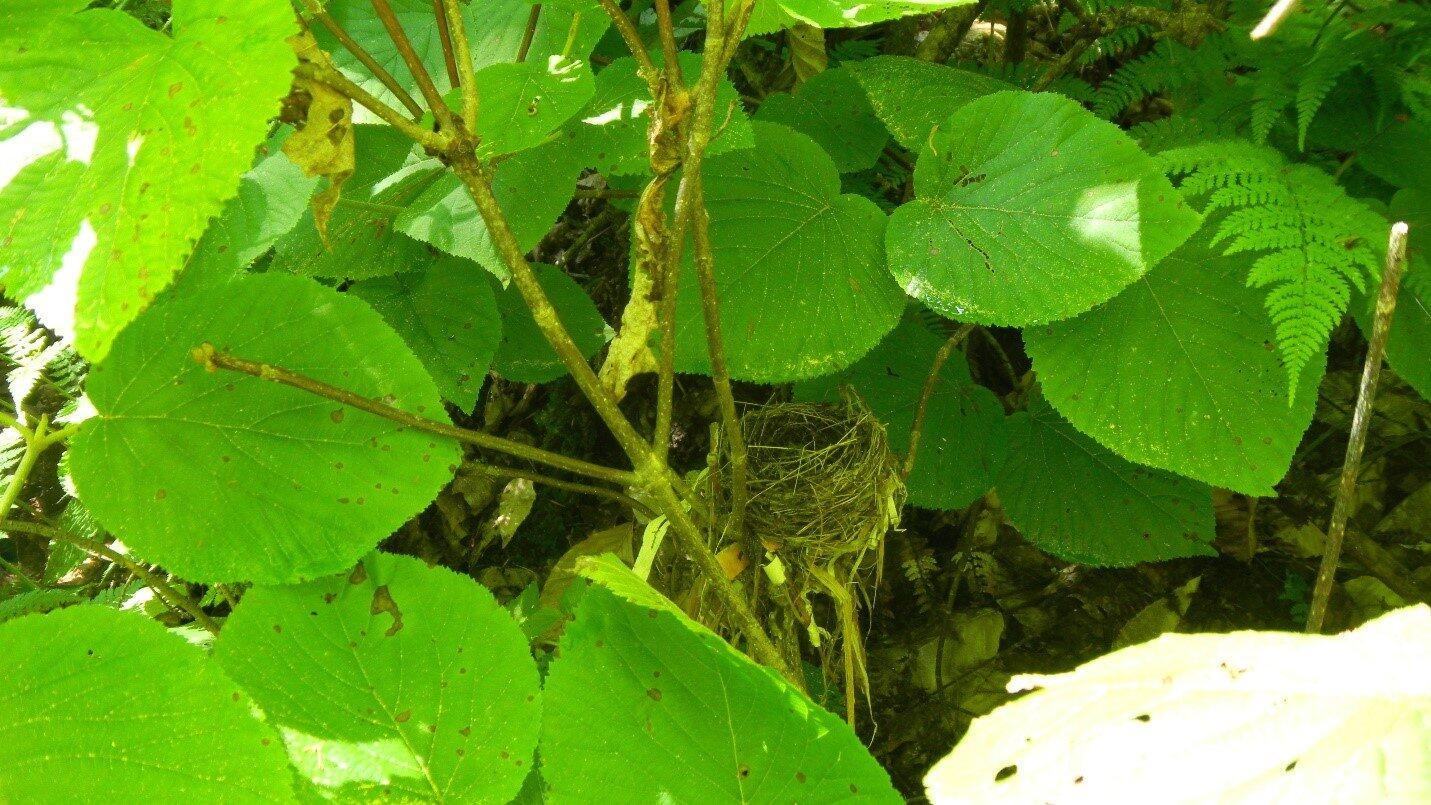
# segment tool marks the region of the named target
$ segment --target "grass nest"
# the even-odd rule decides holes
[[[777,403],[754,408],[741,417],[746,444],[749,497],[744,520],[751,532],[783,553],[798,553],[811,563],[832,562],[843,557],[859,555],[878,546],[886,533],[898,524],[905,493],[896,458],[891,454],[884,427],[857,396],[847,392],[840,403]]]

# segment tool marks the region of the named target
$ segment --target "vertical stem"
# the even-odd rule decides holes
[[[660,72],[656,68],[635,25],[620,7],[616,0],[600,0],[601,5],[611,19],[618,32],[637,61],[639,73],[647,83],[654,97],[657,93]]]
[[[1325,547],[1315,584],[1306,627],[1307,633],[1317,633],[1321,631],[1339,560],[1346,523],[1349,518],[1370,419],[1371,406],[1376,394],[1380,371],[1407,253],[1408,225],[1402,221],[1391,226],[1385,270],[1377,300],[1372,333],[1353,417],[1350,435]]]
[[[479,101],[479,92],[475,78],[475,67],[470,50],[470,45],[465,29],[465,22],[459,0],[442,0],[447,8],[446,18],[453,42],[457,64],[458,81],[462,94],[462,113],[468,133],[476,130]]]
[[[925,381],[917,406],[910,434],[908,451],[901,472],[901,478],[907,480],[914,466],[923,426],[927,413],[928,404],[933,395],[941,369],[958,345],[967,338],[974,329],[974,325],[966,324],[958,328],[945,342],[937,352]]]
[[[530,49],[540,17],[542,6],[539,2],[532,5],[515,58],[515,62],[524,62],[529,54]]]
[[[449,27],[447,10],[444,4],[446,0],[432,0],[432,3],[446,70],[450,86],[455,87],[460,86],[460,79],[458,74],[451,33]]]
[[[385,68],[359,43],[338,25],[336,21],[313,0],[305,0],[305,5],[311,16],[315,19],[376,78],[396,97],[415,119],[421,117],[423,109],[389,71]]]
[[[48,417],[42,414],[32,434],[21,431],[26,443],[25,450],[4,493],[0,497],[0,528],[3,528],[3,524],[11,509],[19,497],[24,485],[40,454],[50,443],[45,439]]]
[[[682,73],[678,58],[678,48],[674,34],[674,29],[669,0],[654,0],[655,7],[660,35],[665,70],[670,80],[678,84],[683,83]]]
[[[370,0],[371,4],[419,88],[425,100],[442,130],[448,132],[455,131],[454,122],[451,113],[426,68],[400,24],[387,0]]]

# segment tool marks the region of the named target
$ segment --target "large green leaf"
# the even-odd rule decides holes
[[[1024,537],[1042,549],[1065,560],[1101,566],[1123,566],[1189,556],[1216,554],[1209,546],[1215,533],[1211,494],[1207,485],[1163,471],[1130,463],[1075,429],[1038,396],[1030,404],[1028,410],[1011,416],[1008,455],[997,477],[997,491],[1008,517]]]
[[[757,119],[784,124],[814,139],[828,154],[841,173],[864,170],[874,165],[888,140],[888,136],[865,92],[846,69],[833,69],[820,72],[800,86],[794,94],[777,93],[766,98],[757,112]]]
[[[289,769],[276,733],[257,719],[241,692],[200,649],[140,614],[87,604],[44,615],[30,616],[0,624],[0,676],[6,683],[0,698],[0,802],[59,802],[91,801],[162,803],[292,801]]]
[[[544,62],[497,63],[484,68],[475,77],[481,100],[475,130],[480,139],[479,155],[490,156],[520,151],[540,144],[556,129],[585,105],[595,92],[595,80],[588,65],[584,62],[554,56]]]
[[[446,420],[437,389],[403,342],[367,304],[296,276],[265,274],[245,277],[182,297],[166,298],[121,335],[109,359],[93,368],[86,391],[98,412],[73,440],[69,459],[80,495],[99,520],[139,556],[192,580],[287,583],[345,569],[433,499],[461,457],[456,443],[400,427],[395,423],[277,383],[227,371],[209,372],[190,353],[205,342],[244,358],[273,364],[434,419]]]
[[[492,363],[492,370],[503,378],[526,383],[545,383],[567,375],[567,370],[539,328],[517,287],[513,284],[497,293],[497,303],[503,323],[502,339]],[[562,269],[546,264],[533,264],[536,277],[583,356],[589,358],[610,338],[611,330],[585,291]]]
[[[974,99],[1000,91],[1013,89],[1012,85],[985,75],[908,57],[878,56],[849,64],[844,67],[862,87],[875,112],[899,144],[914,152],[922,150],[928,143],[930,134],[944,123],[956,109]]]
[[[611,556],[582,560],[582,572],[600,582],[585,593],[575,621],[568,625],[546,680],[541,769],[552,800],[561,802],[626,801],[657,802],[821,802],[850,799],[900,802],[886,775],[848,726],[770,671],[751,662],[716,635],[688,619]]]
[[[1008,442],[1002,405],[991,391],[973,382],[964,355],[956,351],[944,365],[928,403],[915,465],[907,480],[910,504],[937,509],[963,508],[990,489]],[[849,384],[871,408],[886,428],[892,452],[902,456],[908,449],[910,432],[921,395],[935,356],[944,341],[910,315],[870,353],[842,374],[818,379],[795,387],[796,399],[839,400],[839,386]]]
[[[446,400],[471,414],[501,336],[501,320],[490,281],[475,264],[451,257],[437,260],[423,270],[354,283],[348,290],[371,304],[398,333],[426,367]]]
[[[1130,460],[1252,495],[1269,495],[1288,468],[1294,451],[1311,418],[1323,366],[1304,373],[1292,408],[1287,403],[1285,372],[1276,354],[1273,325],[1263,310],[1260,292],[1246,287],[1247,257],[1219,255],[1203,232],[1112,301],[1074,319],[1025,330],[1025,341],[1047,400],[1079,429]]]
[[[1392,612],[1351,632],[1332,637],[1249,631],[1226,634],[1169,634],[1092,661],[1066,674],[1016,676],[1009,684],[1010,691],[1035,691],[976,720],[954,751],[935,766],[925,779],[930,802],[1276,802],[1413,803],[1431,801],[1431,642],[1431,610],[1423,605]]]
[[[963,105],[933,133],[915,168],[916,199],[896,210],[889,223],[886,240],[891,271],[909,293],[946,317],[974,322],[1019,326],[1071,317],[1114,296],[1181,244],[1197,227],[1199,220],[1149,157],[1122,131],[1063,96],[1012,91],[985,96]]]
[[[802,23],[824,28],[858,27],[912,15],[928,14],[943,9],[971,3],[975,0],[881,0],[872,3],[849,0],[769,0],[756,3],[747,30],[747,36],[768,33]]]
[[[0,195],[0,217],[9,229],[40,229],[7,248],[0,260],[0,279],[17,299],[34,294],[54,279],[62,289],[49,319],[63,330],[72,325],[77,350],[91,361],[104,358],[114,337],[170,282],[209,220],[233,194],[288,86],[295,57],[284,40],[297,29],[287,0],[175,0],[169,36],[149,29],[127,14],[105,8],[73,13],[82,3],[56,3],[15,14],[0,36],[0,94],[6,106],[20,111],[25,132],[0,144],[0,162],[17,165],[41,158]]]
[[[327,226],[327,242],[317,231],[311,210],[304,215],[302,222],[277,242],[271,268],[314,277],[362,279],[418,269],[430,256],[424,245],[401,233],[397,220],[406,207],[450,175],[434,160],[411,160],[412,142],[389,126],[363,125],[354,127],[358,167],[345,183]]]
[[[809,138],[778,124],[755,122],[756,149],[711,157],[707,162],[705,182],[725,349],[732,377],[759,382],[781,382],[814,377],[843,369],[868,352],[898,321],[905,304],[904,296],[885,271],[882,243],[885,216],[871,200],[839,192],[839,176],[828,156]],[[687,248],[678,301],[676,351],[678,371],[709,372],[707,345],[691,248]]]
[[[624,57],[615,60],[596,76],[596,92],[576,120],[569,123],[566,130],[572,135],[571,147],[580,151],[587,164],[609,176],[626,174],[635,175],[649,173],[648,136],[649,117],[647,111],[653,102],[647,84],[638,74],[635,59]],[[707,149],[710,155],[753,147],[754,142],[749,120],[743,110],[738,92],[728,79],[723,79],[717,86],[715,102],[719,128]],[[678,59],[687,83],[693,85],[698,78],[701,62],[700,55],[682,52]]]
[[[430,568],[417,559],[374,552],[349,573],[295,586],[254,588],[247,593],[226,624],[215,649],[217,659],[283,731],[296,765],[327,793],[348,801],[507,802],[516,794],[530,768],[540,723],[539,677],[521,629],[485,588],[444,568]]]
[[[501,162],[494,173],[493,190],[521,247],[525,250],[533,249],[565,210],[571,199],[584,162],[581,151],[564,138],[519,153]],[[455,175],[444,171],[421,195],[411,201],[394,222],[398,230],[448,253],[475,261],[500,280],[509,277],[509,269],[496,250],[486,226],[466,189]]]

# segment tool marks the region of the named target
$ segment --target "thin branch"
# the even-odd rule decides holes
[[[22,568],[7,560],[0,556],[0,569],[9,573],[31,590],[39,591],[45,588],[29,577]]]
[[[554,488],[603,498],[640,511],[649,516],[655,514],[648,506],[615,490],[560,479],[533,471],[481,462],[479,466],[485,471],[498,476],[523,479]]]
[[[273,365],[255,362],[218,351],[210,344],[206,343],[192,351],[194,359],[211,371],[222,369],[233,371],[296,388],[314,395],[326,398],[421,431],[441,436],[610,483],[626,486],[634,485],[637,479],[633,473],[590,463],[485,433],[431,420]]]
[[[677,86],[682,86],[684,82],[678,56],[678,46],[675,40],[674,27],[669,0],[654,0],[654,5],[656,12],[665,69],[669,82]]]
[[[1297,0],[1278,0],[1250,33],[1250,39],[1259,40],[1273,33],[1297,6]]]
[[[308,62],[295,67],[295,75],[322,83],[368,109],[383,120],[429,150],[439,151],[446,147],[447,140],[442,136],[418,125],[344,76],[336,70]]]
[[[305,0],[305,6],[311,16],[315,19],[379,81],[409,111],[414,119],[421,118],[423,109],[390,72],[382,65],[359,43],[355,40],[314,0]]]
[[[447,12],[446,17],[454,44],[457,63],[458,80],[455,84],[461,87],[462,101],[462,113],[468,132],[474,132],[476,128],[480,96],[475,77],[475,68],[465,27],[465,22],[459,0],[442,0],[446,5]]]
[[[9,483],[0,498],[0,528],[17,500],[39,456],[52,443],[45,440],[48,417],[42,414],[33,432],[20,431],[25,443],[25,449],[19,462],[14,471]]]
[[[661,513],[666,516],[686,555],[695,562],[735,623],[744,634],[754,658],[788,677],[797,678],[744,598],[732,586],[711,549],[675,491],[671,471],[642,438],[607,393],[573,340],[538,281],[492,191],[489,167],[482,166],[471,153],[450,153],[453,169],[468,190],[537,325],[576,382],[635,466],[637,478],[654,496]]]
[[[543,4],[535,3],[530,10],[524,31],[515,58],[515,62],[524,62],[528,56],[539,20]]]
[[[457,65],[453,47],[452,33],[449,28],[448,15],[444,0],[432,0],[433,9],[441,48],[443,53],[445,69],[449,80],[449,85],[454,88],[461,85],[461,81],[457,71]]]
[[[975,326],[971,324],[965,324],[958,328],[937,351],[926,379],[919,399],[910,433],[908,451],[901,472],[901,478],[907,480],[914,466],[929,402],[937,385],[938,378],[942,368],[953,352],[970,334]]]
[[[456,131],[451,111],[434,83],[432,78],[402,27],[387,0],[370,0],[372,6],[412,76],[439,125],[440,129],[447,132]]]
[[[647,83],[654,97],[657,93],[660,73],[654,64],[636,27],[615,0],[600,0],[601,6],[612,20],[618,32],[636,60],[639,73]]]
[[[119,553],[103,543],[38,523],[22,522],[5,523],[2,529],[39,536],[55,541],[66,542],[124,568],[153,590],[156,596],[173,610],[185,612],[204,629],[215,635],[219,634],[219,626],[200,606],[187,595],[176,589],[165,580],[128,556]]]
[[[1347,521],[1350,516],[1370,418],[1369,414],[1376,394],[1380,371],[1407,255],[1408,225],[1402,221],[1391,226],[1385,269],[1375,310],[1373,328],[1353,416],[1350,435],[1324,551],[1313,591],[1306,628],[1307,633],[1317,633],[1321,631],[1337,570]]]

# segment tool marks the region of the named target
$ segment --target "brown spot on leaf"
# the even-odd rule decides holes
[[[392,616],[393,622],[384,635],[391,637],[403,628],[403,615],[391,595],[387,585],[380,585],[374,591],[370,611],[373,616],[382,613],[386,613]]]
[[[355,585],[364,583],[367,580],[368,576],[365,566],[360,563],[355,566],[348,579],[349,583]]]

